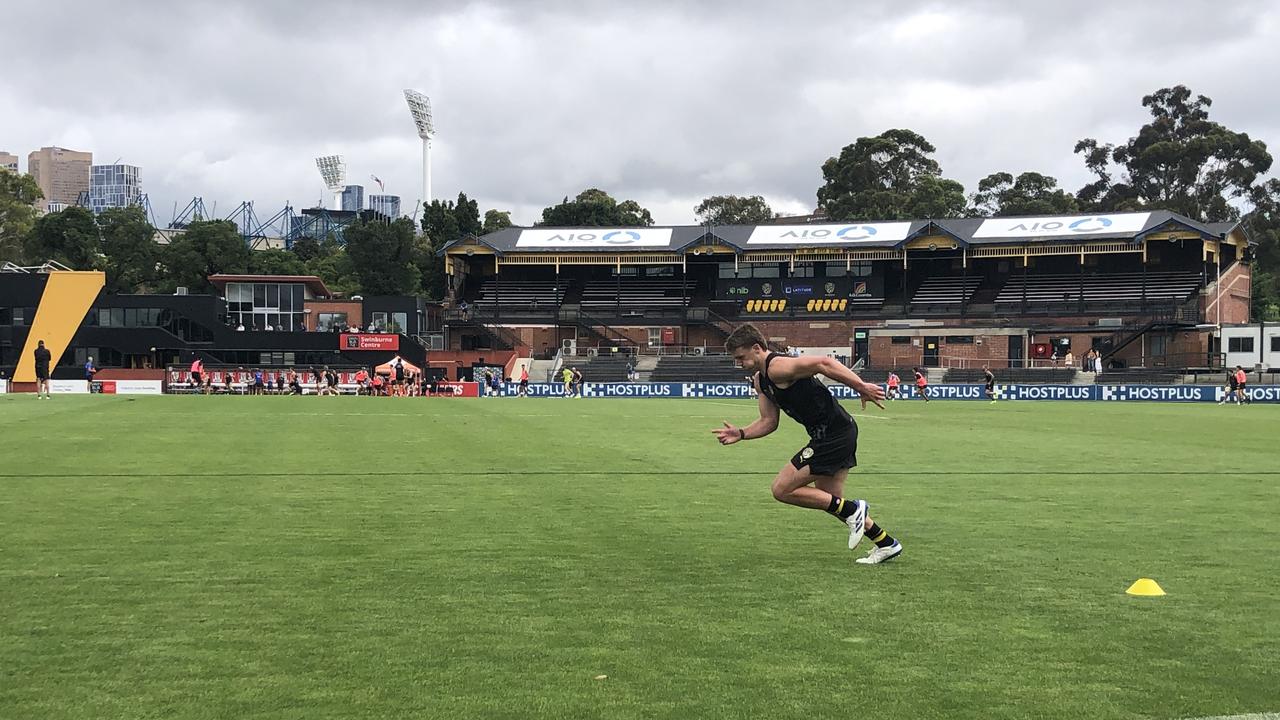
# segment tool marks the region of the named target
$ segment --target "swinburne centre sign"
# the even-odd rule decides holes
[[[856,223],[840,224],[781,225],[755,227],[747,244],[791,244],[796,245],[819,244],[886,243],[897,243],[907,238],[912,223],[907,222],[860,224]]]
[[[1070,237],[1094,234],[1138,234],[1146,225],[1151,213],[1128,213],[1122,214],[1070,217],[1046,217],[998,218],[985,220],[974,234],[974,238]]]
[[[517,248],[567,249],[584,248],[598,249],[651,247],[666,248],[671,245],[673,231],[669,228],[591,228],[589,229],[526,229],[521,231],[516,243]]]

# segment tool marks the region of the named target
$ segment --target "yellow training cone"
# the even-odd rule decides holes
[[[1155,580],[1147,578],[1140,578],[1131,585],[1126,591],[1127,594],[1134,596],[1141,596],[1148,597],[1163,596],[1166,594]]]

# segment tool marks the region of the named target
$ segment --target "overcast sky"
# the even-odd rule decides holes
[[[313,159],[326,153],[345,156],[349,181],[376,193],[375,174],[411,210],[420,193],[420,145],[401,94],[416,87],[432,97],[438,133],[433,162],[434,195],[451,199],[461,189],[488,208],[509,209],[518,225],[537,222],[541,208],[593,186],[649,207],[658,223],[690,223],[698,200],[714,194],[763,194],[780,212],[803,213],[813,209],[823,161],[857,138],[895,127],[912,128],[936,145],[943,170],[971,190],[989,172],[1033,170],[1053,175],[1073,191],[1089,179],[1072,148],[1080,137],[1122,142],[1147,120],[1141,96],[1179,82],[1214,100],[1211,118],[1280,147],[1280,114],[1271,92],[1280,58],[1280,3],[1261,0],[1230,2],[909,2],[714,0],[678,2],[390,2],[242,0],[6,3],[0,84],[0,148],[21,156],[46,144],[93,151],[95,162],[137,164],[161,225],[196,194],[221,214],[250,199],[263,219],[285,205],[313,206],[326,194]]]

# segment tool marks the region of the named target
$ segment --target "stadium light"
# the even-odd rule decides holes
[[[419,136],[422,141],[423,160],[422,165],[422,199],[421,204],[424,209],[431,201],[431,171],[430,158],[431,140],[436,134],[429,97],[422,93],[411,89],[404,89],[404,95]]]
[[[316,157],[316,163],[326,187],[334,194],[334,210],[341,210],[342,194],[346,177],[346,166],[342,156],[338,155]]]

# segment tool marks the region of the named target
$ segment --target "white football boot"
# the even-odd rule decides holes
[[[857,547],[864,535],[865,529],[864,525],[868,510],[868,506],[865,500],[854,500],[856,504],[854,513],[846,519],[846,523],[850,529],[850,534],[848,544],[849,549],[853,549]]]
[[[873,547],[871,551],[864,557],[855,559],[855,562],[861,564],[877,564],[891,559],[899,555],[902,551],[901,543],[895,540],[893,544],[887,547]]]

